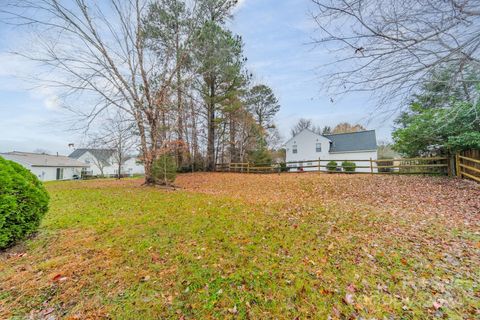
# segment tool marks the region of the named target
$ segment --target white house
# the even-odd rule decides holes
[[[75,178],[80,178],[82,170],[88,170],[89,166],[90,165],[65,156],[31,153],[14,151],[12,152],[0,154],[5,159],[13,161],[25,167],[38,177],[42,181],[65,180],[71,180]]]
[[[107,176],[113,176],[118,174],[118,165],[116,162],[114,155],[115,151],[110,149],[76,149],[68,156],[71,158],[86,163],[90,165],[89,174],[94,176],[98,176],[102,175]],[[137,157],[128,157],[123,164],[121,168],[121,173],[127,175],[144,174],[144,166]]]
[[[321,135],[314,132],[308,129],[304,129],[285,143],[287,166],[295,168],[300,167],[314,166],[318,165],[318,159],[322,160],[321,165],[326,165],[328,161],[332,160],[336,161],[340,167],[342,161],[347,160],[369,160],[367,161],[354,161],[357,167],[368,166],[368,168],[357,168],[355,172],[370,172],[370,160],[377,160],[377,147],[375,131],[373,130],[349,133]],[[308,171],[319,170],[318,168],[304,168],[303,170]],[[327,169],[321,168],[322,172]]]

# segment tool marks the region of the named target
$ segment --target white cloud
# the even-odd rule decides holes
[[[53,88],[41,85],[40,85],[33,79],[40,69],[41,67],[32,61],[17,55],[9,53],[0,53],[0,61],[3,61],[0,65],[0,91],[15,92],[28,92],[29,96],[35,100],[41,101],[44,107],[49,110],[59,110],[61,103],[58,93]]]
[[[58,96],[56,95],[51,95],[46,98],[45,98],[43,102],[46,108],[50,110],[59,110],[61,105],[61,102]]]

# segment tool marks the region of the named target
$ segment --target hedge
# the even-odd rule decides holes
[[[356,168],[356,163],[348,161],[343,161],[342,163],[342,167],[344,172],[355,172]]]
[[[332,160],[328,162],[326,167],[329,172],[333,172],[337,171],[338,164],[337,163],[337,162]]]
[[[0,249],[5,248],[26,237],[36,231],[44,214],[48,211],[49,196],[42,183],[38,180],[36,176],[20,165],[14,162],[6,160],[0,156]]]

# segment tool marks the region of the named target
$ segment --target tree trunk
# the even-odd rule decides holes
[[[190,102],[191,110],[192,131],[191,134],[192,135],[191,142],[192,162],[192,171],[195,171],[195,166],[197,162],[197,157],[199,152],[198,147],[197,125],[196,119],[195,106],[195,105],[192,98]]]
[[[207,171],[215,171],[215,125],[216,127],[215,120],[216,120],[215,115],[215,84],[212,80],[210,86],[208,109],[208,127],[207,150]]]
[[[121,178],[121,165],[122,167],[121,162],[120,160],[118,164],[118,168],[117,177],[119,181]]]
[[[177,66],[176,70],[177,92],[177,132],[179,143],[180,149],[177,148],[177,157],[176,161],[178,167],[182,167],[184,162],[183,155],[183,144],[184,140],[183,133],[183,104],[181,83],[182,79],[181,74],[181,69],[178,64],[180,64],[180,50],[179,29],[177,24],[176,31],[176,36],[175,45]]]
[[[239,157],[237,149],[236,137],[237,133],[236,126],[236,121],[234,113],[232,112],[230,116],[229,133],[229,143],[230,147],[229,151],[230,155],[230,162],[234,162],[235,163],[239,162]]]

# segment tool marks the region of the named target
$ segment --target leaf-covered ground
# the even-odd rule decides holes
[[[37,235],[23,244],[0,254],[0,318],[66,319],[206,319],[210,318],[267,319],[335,319],[358,318],[416,319],[421,318],[480,319],[480,185],[471,182],[428,177],[308,174],[261,175],[222,174],[181,175],[176,182],[182,188],[174,192],[140,186],[142,180],[66,182],[47,184],[52,199],[51,207]]]

